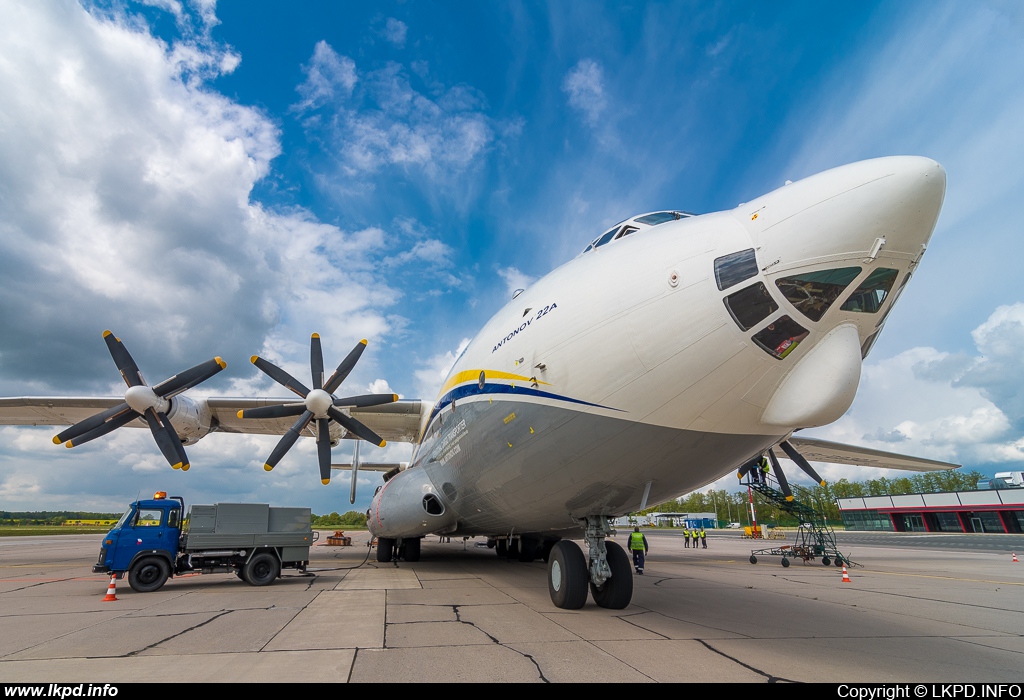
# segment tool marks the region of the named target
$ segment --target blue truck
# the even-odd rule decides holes
[[[305,573],[309,558],[309,548],[317,538],[311,527],[311,511],[307,508],[284,508],[252,503],[221,503],[213,505],[194,505],[186,512],[183,498],[158,491],[152,499],[141,499],[132,503],[116,524],[105,536],[93,572],[127,576],[130,587],[137,592],[150,592],[160,589],[170,577],[187,573],[233,573],[251,586],[271,585],[280,575],[282,569],[294,569]]]

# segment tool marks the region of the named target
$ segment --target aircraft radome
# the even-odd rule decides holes
[[[74,446],[123,426],[149,426],[169,464],[187,469],[184,447],[215,431],[284,435],[265,463],[269,471],[301,435],[317,438],[321,480],[330,480],[331,447],[343,438],[415,443],[408,465],[350,464],[353,492],[358,468],[388,471],[368,510],[368,527],[379,539],[378,560],[419,559],[421,538],[429,533],[488,537],[499,551],[527,561],[544,556],[552,599],[559,608],[582,608],[589,589],[597,605],[618,609],[630,604],[633,572],[622,547],[606,539],[613,518],[678,497],[758,459],[776,446],[808,470],[804,456],[821,461],[923,470],[952,468],[956,465],[793,436],[796,430],[829,424],[843,415],[855,398],[863,362],[925,252],[945,195],[945,170],[931,159],[910,156],[873,159],[842,166],[790,184],[731,210],[701,215],[667,210],[631,217],[601,233],[577,256],[518,294],[492,317],[456,361],[435,401],[399,400],[394,395],[335,396],[366,345],[363,340],[326,380],[318,335],[311,339],[311,388],[258,356],[251,361],[297,396],[292,398],[193,398],[181,393],[224,368],[218,357],[149,388],[121,341],[107,332],[104,339],[128,387],[124,398],[34,397],[0,399],[0,424],[74,424],[53,439]],[[568,538],[582,536],[590,556]]]

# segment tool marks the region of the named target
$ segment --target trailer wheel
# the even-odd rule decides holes
[[[790,562],[787,557],[783,556],[781,563],[781,564],[784,568],[788,568],[790,566]]]
[[[752,564],[756,564],[757,562],[757,557],[752,554],[749,558],[750,563]]]
[[[170,575],[170,568],[166,560],[160,557],[147,557],[136,562],[130,569],[128,578],[130,587],[137,592],[150,592],[155,591],[162,587]]]
[[[253,556],[245,566],[244,573],[244,578],[250,585],[257,586],[264,586],[273,583],[280,573],[280,564],[277,559],[273,554],[266,552],[262,552]]]

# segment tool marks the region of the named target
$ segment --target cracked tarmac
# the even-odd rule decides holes
[[[140,595],[119,580],[116,602],[103,602],[109,578],[90,574],[100,536],[3,538],[0,547],[0,682],[129,682],[133,681],[332,682],[815,682],[1017,682],[1024,653],[1024,568],[1007,554],[861,545],[848,554],[864,565],[850,570],[851,583],[842,583],[840,570],[811,562],[784,569],[770,559],[748,564],[751,543],[730,532],[710,533],[708,550],[687,550],[676,533],[651,531],[646,576],[636,578],[632,605],[621,611],[600,609],[591,601],[580,611],[559,610],[549,602],[544,563],[498,561],[493,550],[427,537],[418,563],[380,564],[366,560],[366,533],[354,533],[354,547],[314,546],[307,577],[290,572],[270,587],[249,587],[230,573],[174,578],[158,591]]]

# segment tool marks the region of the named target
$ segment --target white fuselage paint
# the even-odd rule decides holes
[[[542,278],[499,311],[481,330],[452,368],[433,413],[425,419],[411,468],[398,475],[374,496],[369,525],[374,534],[394,538],[443,531],[473,534],[568,530],[584,515],[617,515],[636,509],[643,499],[650,506],[715,480],[798,429],[830,423],[847,411],[855,396],[862,358],[930,239],[945,192],[945,172],[926,157],[890,157],[854,163],[795,182],[730,211],[667,221],[584,253]],[[784,297],[776,281],[812,272],[854,267],[862,270],[818,321],[811,320]],[[723,298],[757,282],[764,283],[778,309],[744,331],[730,315]],[[874,270],[897,270],[896,281],[882,306],[872,314],[840,308]],[[808,332],[781,360],[769,353],[751,338],[785,315]],[[754,249],[758,274],[721,291],[715,282],[715,259],[747,249]],[[446,504],[443,515],[427,515],[420,501],[429,492]]]

